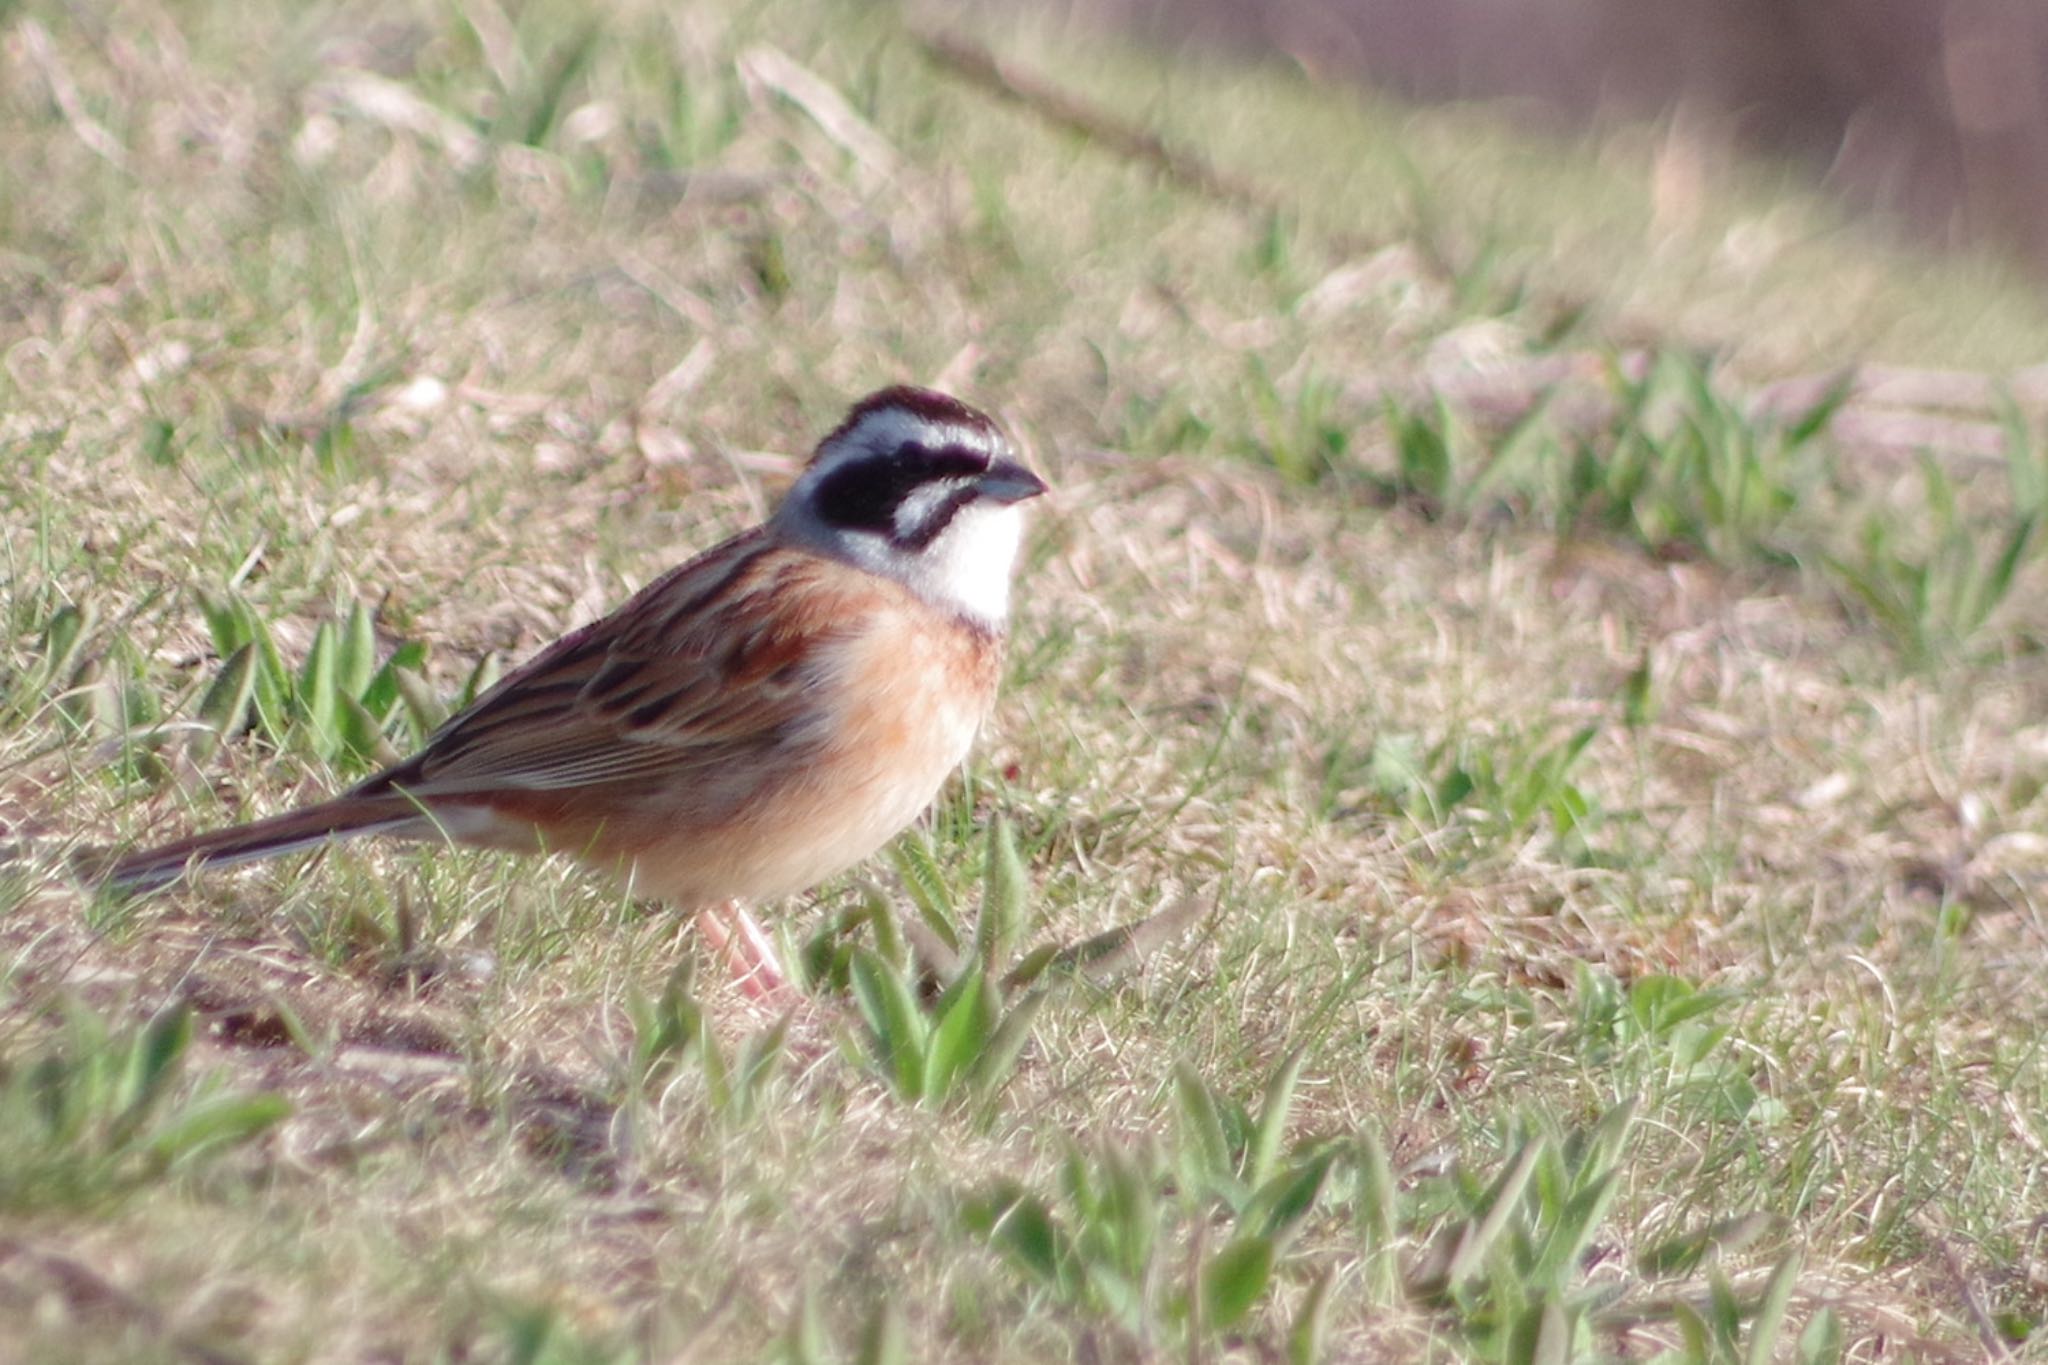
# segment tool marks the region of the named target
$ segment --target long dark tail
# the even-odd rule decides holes
[[[103,881],[113,888],[136,892],[149,891],[176,880],[192,867],[229,865],[277,856],[339,838],[371,833],[420,835],[434,828],[416,803],[401,795],[377,796],[344,796],[252,823],[196,835],[122,857],[103,873]]]

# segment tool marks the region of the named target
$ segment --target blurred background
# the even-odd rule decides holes
[[[1067,0],[1069,18],[1128,31],[1158,46],[1184,45],[1289,58],[1317,78],[1359,81],[1414,101],[1499,100],[1562,130],[1614,119],[1669,117],[1672,139],[1660,172],[1660,193],[1680,202],[1696,182],[1697,159],[1734,149],[1783,159],[1858,210],[1877,215],[1923,243],[1987,245],[2013,253],[2037,272],[2048,271],[2048,111],[2042,88],[2048,64],[2048,8],[2034,0],[1427,0]]]

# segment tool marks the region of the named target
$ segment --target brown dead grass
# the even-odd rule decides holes
[[[1703,1219],[1766,1208],[1787,1221],[1757,1256],[1804,1249],[1803,1309],[1836,1304],[1863,1359],[1975,1350],[1969,1292],[2039,1320],[2041,1245],[2026,1202],[2044,1168],[2040,885],[2048,750],[2040,664],[2007,642],[2042,638],[2036,567],[1981,658],[1916,673],[1809,574],[1653,560],[1623,546],[1381,507],[1343,478],[1304,488],[1260,466],[1255,362],[1285,399],[1329,375],[1368,388],[1543,348],[1544,312],[1484,287],[1462,302],[1404,239],[1420,224],[1288,152],[1265,171],[1295,209],[1277,266],[1258,265],[1265,226],[931,77],[884,19],[622,10],[565,121],[541,150],[484,137],[496,7],[252,19],[274,43],[243,43],[226,20],[131,2],[99,27],[20,11],[0,29],[0,144],[29,194],[0,207],[0,438],[23,473],[0,476],[11,575],[7,669],[23,678],[55,603],[91,606],[98,653],[134,645],[135,683],[187,715],[215,665],[192,588],[236,584],[294,653],[338,602],[373,600],[390,635],[433,641],[433,682],[451,692],[486,651],[516,657],[752,518],[847,397],[888,379],[939,379],[994,404],[1057,484],[1022,583],[1013,683],[963,801],[1008,811],[1034,849],[1035,941],[1069,941],[1198,897],[1199,926],[1128,978],[1056,1002],[993,1120],[901,1105],[862,1068],[837,1001],[804,1012],[773,1099],[748,1123],[721,1119],[688,1073],[656,1097],[620,1101],[628,996],[654,992],[690,946],[678,927],[552,865],[375,849],[235,875],[121,912],[90,905],[57,873],[71,844],[143,839],[282,805],[331,784],[301,759],[235,743],[170,783],[108,782],[109,736],[65,728],[47,695],[19,699],[0,741],[0,819],[48,875],[0,918],[1,1048],[25,1044],[60,994],[122,1018],[186,997],[209,1025],[193,1064],[291,1097],[293,1118],[202,1182],[85,1216],[38,1215],[5,1235],[87,1269],[149,1312],[101,1313],[53,1261],[0,1263],[0,1331],[70,1359],[182,1353],[166,1332],[267,1358],[367,1359],[500,1349],[519,1314],[544,1306],[567,1338],[664,1360],[764,1354],[814,1294],[843,1340],[889,1299],[923,1358],[1158,1355],[1026,1292],[957,1228],[957,1202],[992,1177],[1046,1181],[1066,1143],[1136,1142],[1168,1130],[1176,1059],[1246,1100],[1290,1048],[1308,1049],[1299,1131],[1382,1133],[1400,1166],[1451,1150],[1486,1170],[1516,1114],[1580,1119],[1659,1082],[1579,1040],[1582,972],[1628,982],[1661,972],[1733,994],[1730,1049],[1783,1116],[1748,1126],[1676,1103],[1651,1114],[1613,1225],[1614,1261]],[[1853,242],[1800,246],[1740,272],[1731,242],[1799,240],[1805,205],[1748,209],[1674,246],[1611,214],[1557,243],[1556,278],[1594,298],[1591,324],[1715,342],[1765,378],[1826,369],[1874,337],[1916,336],[1935,359],[1965,302],[1886,279],[1897,259]],[[1330,793],[1325,767],[1403,733],[1512,762],[1587,723],[1601,728],[1573,776],[1600,810],[1594,859],[1572,857],[1541,820],[1509,837],[1404,816],[1355,775]],[[1428,120],[1408,145],[1449,207],[1443,251],[1495,218],[1519,241],[1581,209],[1535,174],[1459,199],[1459,179],[1511,176],[1497,133]],[[1270,82],[1232,125],[1225,83],[1159,93],[1158,116],[1242,165],[1260,119],[1400,137],[1323,94]],[[884,163],[791,101],[786,71],[744,55],[764,37],[824,73],[894,155]],[[1438,1322],[1341,1305],[1336,1358],[1446,1355]],[[664,128],[664,70],[729,131],[698,166],[659,166],[634,136]],[[1648,724],[1621,723],[1621,688],[1645,658],[1656,686]],[[518,31],[530,66],[570,18],[541,5]],[[1570,161],[1565,184],[1640,199],[1637,181]],[[1250,1339],[1277,1342],[1306,1275],[1294,1275]],[[2011,303],[1993,328],[2030,355],[2040,319]],[[1158,433],[1183,411],[1215,433],[1196,455]],[[1345,215],[1390,245],[1351,257],[1332,245]],[[784,913],[806,926],[849,895],[837,887]],[[736,1040],[762,1022],[719,998],[720,1030]],[[1380,459],[1372,407],[1358,407],[1359,461]],[[1341,1229],[1303,1254],[1344,1265]],[[969,882],[975,847],[939,852]],[[397,950],[407,915],[429,956]]]

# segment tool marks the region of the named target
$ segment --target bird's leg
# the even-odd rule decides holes
[[[784,1000],[792,990],[787,976],[778,961],[774,946],[764,930],[737,901],[728,901],[696,914],[695,927],[714,950],[723,954],[739,991],[750,998],[764,1003]]]

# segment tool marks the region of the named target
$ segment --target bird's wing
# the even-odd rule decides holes
[[[818,727],[819,687],[829,687],[834,645],[859,632],[878,606],[886,586],[802,551],[774,546],[757,532],[736,539],[658,580],[610,615],[557,641],[439,729],[419,755],[365,784],[363,789],[400,788],[421,800],[504,791],[545,791],[651,780],[687,784],[696,776],[730,782],[734,764],[773,749],[800,750]]]

